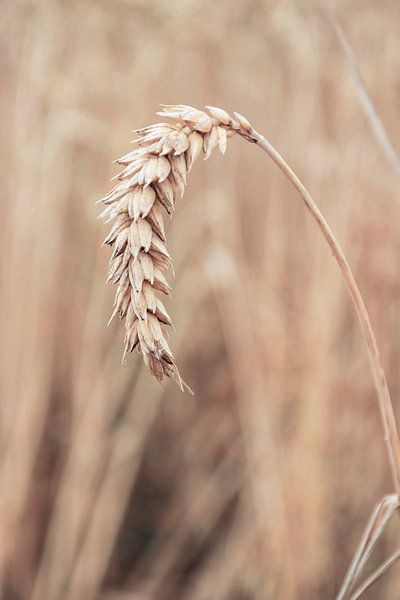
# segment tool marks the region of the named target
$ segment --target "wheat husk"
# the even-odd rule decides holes
[[[114,221],[111,230],[104,241],[105,245],[113,246],[108,278],[117,288],[111,320],[118,315],[125,325],[125,342],[124,355],[137,349],[145,364],[161,384],[169,378],[174,378],[183,390],[183,384],[172,352],[167,342],[167,328],[173,325],[159,294],[169,296],[171,290],[165,274],[167,270],[172,268],[172,260],[167,249],[163,214],[173,215],[177,200],[183,195],[187,181],[187,176],[196,160],[202,155],[207,160],[215,149],[225,154],[228,138],[237,133],[251,140],[253,129],[247,120],[236,112],[233,119],[224,109],[208,106],[206,112],[184,105],[163,105],[158,115],[167,120],[135,131],[137,135],[134,149],[116,161],[124,167],[118,177],[118,183],[101,201],[107,206],[100,216],[107,222]]]

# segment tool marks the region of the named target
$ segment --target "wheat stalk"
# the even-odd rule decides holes
[[[203,153],[206,160],[217,147],[224,154],[228,137],[237,134],[256,144],[270,156],[296,189],[319,227],[332,252],[344,279],[358,317],[366,344],[377,394],[394,486],[397,496],[400,491],[400,443],[390,395],[375,336],[365,304],[345,255],[327,223],[307,189],[276,150],[244,117],[237,113],[232,117],[223,109],[207,106],[208,113],[184,105],[164,106],[159,115],[173,119],[173,123],[163,122],[137,130],[136,148],[116,162],[124,166],[116,187],[101,200],[108,205],[101,216],[109,220],[115,218],[114,224],[104,243],[114,246],[110,264],[109,280],[118,285],[112,318],[118,314],[125,322],[125,353],[137,347],[147,365],[160,383],[173,376],[183,389],[183,383],[166,339],[166,327],[172,325],[170,317],[156,293],[169,294],[170,288],[163,273],[173,266],[166,247],[162,209],[172,216],[177,196],[183,195],[188,174],[197,158]]]
[[[208,113],[184,105],[165,106],[158,114],[174,120],[173,124],[163,122],[135,131],[138,135],[135,149],[117,161],[124,166],[117,185],[102,201],[108,205],[102,214],[107,220],[116,219],[112,228],[104,243],[114,246],[110,264],[109,280],[118,285],[112,318],[118,314],[125,322],[125,353],[137,347],[147,365],[161,384],[169,377],[174,377],[182,389],[184,385],[166,339],[166,327],[173,324],[156,292],[168,294],[170,289],[163,273],[173,264],[166,248],[162,209],[172,216],[178,194],[183,195],[188,174],[197,158],[203,153],[206,160],[217,147],[224,154],[228,137],[237,134],[256,144],[270,156],[298,192],[329,246],[341,272],[356,311],[367,348],[378,400],[395,493],[393,506],[397,508],[400,489],[400,443],[390,393],[373,329],[364,301],[346,257],[324,217],[307,189],[278,152],[244,117],[235,112],[233,119],[225,110],[208,106]],[[368,529],[373,534],[366,547],[361,543],[338,597],[346,597],[382,530],[374,512]],[[377,578],[388,568],[386,563],[378,573]],[[371,586],[376,577],[365,584]]]

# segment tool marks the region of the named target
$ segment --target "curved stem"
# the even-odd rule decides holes
[[[396,493],[400,494],[400,443],[390,394],[375,336],[364,301],[351,269],[341,248],[324,217],[307,189],[278,152],[262,135],[255,131],[249,138],[268,154],[300,194],[307,208],[316,222],[329,246],[343,276],[358,317],[367,347],[379,404],[385,439],[391,470],[392,478]]]
[[[400,559],[400,550],[397,550],[378,568],[368,577],[365,581],[352,595],[349,600],[358,600],[364,592],[365,592],[379,579]]]

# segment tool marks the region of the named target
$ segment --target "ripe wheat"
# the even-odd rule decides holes
[[[164,106],[160,115],[174,120],[173,124],[164,122],[138,130],[137,148],[117,161],[125,167],[119,178],[120,182],[103,200],[108,206],[102,214],[107,220],[116,219],[112,228],[104,243],[115,246],[110,263],[109,279],[118,285],[113,315],[125,320],[125,353],[137,347],[142,354],[145,363],[161,384],[166,378],[174,377],[183,389],[183,383],[165,336],[166,326],[171,325],[171,320],[155,292],[169,293],[170,288],[163,273],[173,264],[166,248],[162,212],[163,207],[171,216],[178,194],[183,195],[187,176],[194,162],[203,151],[206,160],[217,147],[225,153],[227,138],[236,133],[255,143],[270,156],[298,192],[329,246],[341,272],[356,311],[367,347],[376,388],[395,493],[382,501],[383,506],[389,505],[391,512],[398,509],[400,494],[400,442],[391,399],[375,336],[365,304],[345,255],[310,193],[275,148],[240,115],[234,112],[234,119],[224,110],[207,106],[208,113],[184,105]],[[372,545],[365,546],[363,539],[337,598],[341,600],[346,598],[382,529],[379,509],[367,527],[374,533]]]
[[[163,122],[136,131],[138,136],[136,149],[117,161],[125,167],[119,178],[120,182],[102,201],[108,205],[102,215],[108,220],[115,218],[114,224],[104,243],[115,246],[110,263],[109,280],[118,285],[112,319],[117,313],[125,322],[125,353],[137,347],[142,354],[145,363],[161,384],[167,377],[173,377],[183,386],[174,358],[165,337],[166,327],[172,324],[163,304],[155,294],[159,291],[168,295],[170,288],[163,273],[173,264],[166,248],[162,212],[162,207],[171,215],[174,209],[176,197],[183,194],[188,171],[203,151],[206,160],[216,147],[225,153],[227,138],[236,133],[253,142],[271,157],[298,192],[329,246],[342,274],[357,314],[368,351],[378,399],[395,489],[400,495],[400,443],[389,390],[375,336],[364,301],[347,260],[337,240],[308,190],[274,147],[243,117],[236,112],[233,119],[225,110],[207,106],[209,114],[185,105],[164,106],[160,115],[174,120],[173,124]]]
[[[119,182],[102,200],[107,206],[100,216],[109,221],[115,219],[113,227],[103,243],[113,246],[108,279],[118,286],[111,320],[116,315],[125,320],[125,353],[138,349],[146,365],[161,384],[167,378],[174,377],[182,389],[183,384],[172,353],[166,339],[166,327],[173,324],[157,292],[170,295],[170,287],[164,275],[165,271],[172,267],[172,261],[167,249],[163,217],[163,209],[171,216],[175,208],[176,198],[183,195],[188,174],[197,158],[202,154],[206,160],[216,148],[225,154],[227,138],[237,133],[254,142],[254,130],[248,121],[236,112],[233,119],[225,110],[208,106],[208,113],[184,105],[166,106],[157,114],[172,119],[171,123],[162,122],[135,131],[138,136],[135,149],[115,162],[124,166],[122,173],[118,176]]]

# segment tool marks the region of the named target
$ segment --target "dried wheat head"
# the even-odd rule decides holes
[[[118,286],[111,320],[116,315],[125,320],[125,353],[138,349],[146,365],[161,384],[167,378],[174,377],[182,389],[182,382],[172,353],[166,339],[166,327],[172,325],[171,320],[157,292],[170,295],[170,287],[164,274],[173,265],[166,246],[166,239],[163,218],[163,210],[172,215],[177,197],[183,195],[188,174],[197,158],[203,153],[206,160],[216,148],[225,153],[228,136],[238,133],[251,141],[257,141],[255,131],[245,118],[236,113],[234,119],[224,110],[209,106],[207,113],[185,105],[165,106],[158,114],[173,121],[154,124],[137,131],[136,148],[115,162],[125,167],[118,177],[119,183],[101,201],[107,205],[101,215],[107,222],[114,220],[113,227],[103,243],[113,247],[108,279]]]

